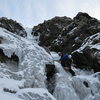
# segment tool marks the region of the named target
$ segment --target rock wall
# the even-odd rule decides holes
[[[43,46],[48,46],[50,49],[51,50],[58,52],[61,51],[65,52],[70,53],[75,50],[79,48],[82,44],[84,40],[85,39],[89,36],[90,36],[97,33],[98,32],[100,32],[100,22],[96,19],[90,16],[86,13],[79,12],[73,19],[66,17],[56,17],[50,20],[43,22],[45,23],[40,24],[37,26],[33,27],[33,33],[32,31],[33,36],[39,34],[40,36],[39,40],[40,42],[39,44]]]
[[[6,17],[2,17],[1,19],[0,17],[0,27],[7,29],[9,31],[14,33],[15,34],[19,35],[23,37],[26,37],[27,35],[26,31],[25,30],[22,26],[22,25],[15,21],[11,19],[7,19]]]
[[[95,72],[100,71],[100,33],[98,33],[96,34],[91,36],[85,39],[81,47],[72,53],[72,55],[73,63],[77,65],[75,66],[81,68],[85,69],[83,68],[90,70],[90,69],[94,69]]]

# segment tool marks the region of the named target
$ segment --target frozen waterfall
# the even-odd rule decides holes
[[[76,73],[76,76],[72,77],[70,73],[69,72],[65,72],[61,65],[57,60],[59,60],[59,56],[55,52],[51,52],[51,55],[46,52],[44,48],[40,47],[33,39],[32,41],[33,38],[31,34],[31,29],[30,31],[27,37],[28,38],[24,38],[16,35],[4,29],[0,28],[0,35],[1,39],[0,48],[0,94],[0,100],[48,100],[100,100],[100,73],[97,73],[93,74],[93,72],[88,74],[84,70],[74,69]],[[46,80],[49,78],[46,75],[46,66],[47,64],[51,64],[51,65],[55,66],[55,71],[53,75],[50,80],[46,84]],[[50,86],[47,87],[47,84],[50,84]]]
[[[39,42],[39,36],[33,36],[32,33],[32,28],[28,28],[26,27],[25,29],[27,33],[27,39],[32,42],[37,43]]]

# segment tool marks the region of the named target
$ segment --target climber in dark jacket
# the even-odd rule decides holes
[[[67,54],[64,54],[60,52],[57,54],[60,54],[58,55],[62,57],[60,58],[61,64],[65,71],[69,71],[72,75],[73,76],[75,76],[75,72],[71,69],[71,65],[72,61]]]

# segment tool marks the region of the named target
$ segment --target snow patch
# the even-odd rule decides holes
[[[20,98],[24,99],[25,100],[56,100],[46,89],[42,88],[25,88],[27,89],[23,89],[19,91],[16,95]]]

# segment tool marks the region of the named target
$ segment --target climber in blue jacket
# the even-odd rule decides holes
[[[75,72],[71,69],[71,65],[72,61],[69,57],[68,54],[65,54],[61,52],[57,53],[60,54],[58,55],[62,57],[60,58],[61,64],[65,71],[69,71],[72,75],[73,76],[75,76]]]

